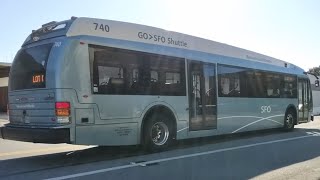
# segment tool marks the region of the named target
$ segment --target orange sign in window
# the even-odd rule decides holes
[[[43,83],[44,81],[44,75],[33,75],[32,80],[33,83],[35,84],[39,83]]]

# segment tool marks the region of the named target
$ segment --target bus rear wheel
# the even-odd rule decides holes
[[[151,117],[146,120],[146,123],[144,127],[143,140],[143,145],[145,150],[154,152],[163,150],[167,148],[172,143],[173,137],[173,127],[171,121],[166,117],[160,114],[152,114]]]
[[[288,110],[285,115],[284,124],[284,130],[288,131],[292,131],[294,129],[294,125],[296,120],[295,112],[294,114],[293,110]]]

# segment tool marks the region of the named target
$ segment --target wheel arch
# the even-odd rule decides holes
[[[140,143],[144,142],[143,141],[143,135],[144,127],[148,118],[153,114],[156,113],[166,114],[169,118],[173,126],[173,137],[176,138],[177,124],[177,123],[178,118],[175,112],[169,105],[163,104],[153,104],[147,108],[143,114],[142,119],[140,126]]]

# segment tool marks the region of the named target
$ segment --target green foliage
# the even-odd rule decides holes
[[[316,67],[310,68],[308,72],[311,73],[316,74],[314,75],[320,76],[320,66]]]

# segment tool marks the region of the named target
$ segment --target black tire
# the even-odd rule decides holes
[[[295,128],[294,127],[296,120],[296,115],[293,110],[288,110],[285,115],[284,120],[284,130],[287,131],[291,131]]]
[[[153,152],[161,151],[166,149],[172,144],[174,136],[173,130],[173,121],[169,118],[161,114],[155,113],[154,113],[147,119],[146,119],[143,131],[143,145],[145,150]]]

